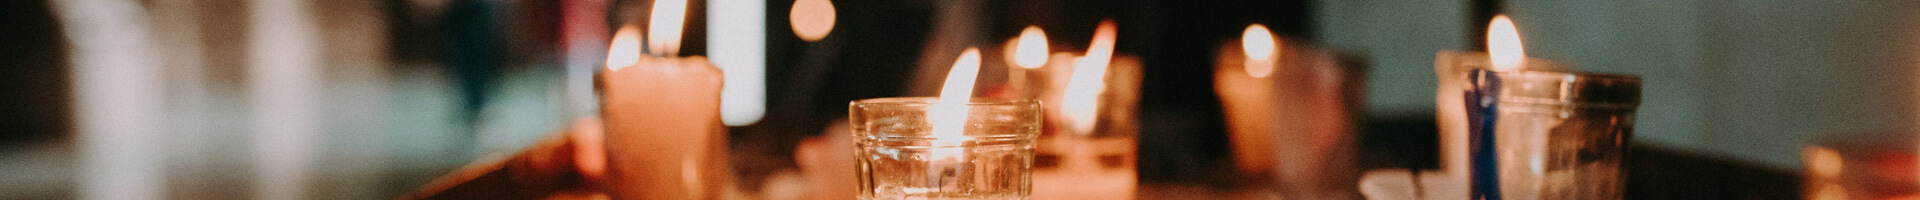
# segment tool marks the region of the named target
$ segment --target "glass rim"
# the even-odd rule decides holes
[[[1562,79],[1576,79],[1581,82],[1590,81],[1609,81],[1621,83],[1628,83],[1637,85],[1641,83],[1641,76],[1630,74],[1602,73],[1571,71],[1537,70],[1512,70],[1504,71],[1488,69],[1476,69],[1476,71],[1484,71],[1502,75],[1504,77],[1517,77],[1529,79],[1541,79],[1545,78]]]
[[[1499,102],[1534,104],[1565,105],[1600,108],[1605,107],[1617,107],[1630,108],[1639,105],[1643,97],[1642,79],[1638,75],[1568,71],[1524,70],[1502,71],[1487,69],[1474,69],[1467,74],[1468,79],[1473,88],[1478,88],[1485,84],[1489,84],[1486,79],[1498,79],[1500,83],[1493,83],[1503,90],[1498,93],[1481,93],[1481,95],[1500,94]],[[1519,92],[1523,90],[1538,92],[1543,90],[1511,88],[1517,86],[1526,88],[1530,85],[1541,85],[1539,84],[1560,85],[1550,94]]]
[[[859,118],[864,118],[861,113],[872,113],[880,115],[897,115],[896,111],[907,110],[914,110],[918,112],[923,112],[931,109],[939,99],[935,97],[887,97],[856,100],[850,103],[851,111],[849,121],[855,130],[851,133],[862,140],[874,139],[896,141],[931,140],[941,140],[941,138],[919,132],[905,133],[890,133],[874,132],[867,127],[861,127],[868,121]],[[1039,121],[1043,109],[1038,100],[1026,99],[1003,100],[993,99],[988,99],[983,101],[970,101],[964,107],[968,110],[981,111],[977,109],[1008,111],[1027,114],[1035,121],[1027,122],[991,123],[1002,125],[1008,125],[1038,129],[1042,126]],[[1030,133],[1024,132],[987,133],[983,132],[975,132],[973,128],[968,128],[963,137],[973,140],[1027,139],[1039,136],[1038,130]],[[917,122],[905,122],[916,126],[926,126],[925,119],[916,119]],[[968,127],[985,128],[976,126],[970,122]]]

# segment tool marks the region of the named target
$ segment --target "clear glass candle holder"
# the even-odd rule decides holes
[[[1630,139],[1635,112],[1640,100],[1640,80],[1637,76],[1625,75],[1538,71],[1498,72],[1477,68],[1466,74],[1468,86],[1463,95],[1468,125],[1472,199],[1622,199],[1625,176],[1622,170],[1626,144]]]
[[[850,125],[856,138],[857,174],[861,189],[858,199],[1028,199],[1031,192],[1031,176],[1035,142],[1042,125],[1042,109],[1039,102],[1031,100],[992,102],[972,102],[965,105],[967,115],[961,135],[934,135],[926,114],[937,99],[928,97],[866,99],[855,101],[850,104]]]

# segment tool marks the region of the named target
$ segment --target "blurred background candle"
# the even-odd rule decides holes
[[[1048,114],[1047,127],[1035,151],[1034,199],[1134,199],[1138,187],[1136,139],[1137,129],[1136,116],[1140,75],[1140,61],[1130,56],[1117,56],[1115,49],[1118,27],[1114,21],[1104,20],[1096,27],[1084,57],[1068,52],[1048,53],[1046,36],[1036,27],[1027,28],[1005,48],[1014,67],[1009,67],[1009,84],[1021,97],[1042,99]]]
[[[727,164],[727,136],[719,117],[722,74],[703,57],[676,57],[681,25],[685,15],[686,0],[661,0],[654,3],[649,32],[654,37],[648,42],[651,55],[641,55],[638,51],[641,38],[636,27],[628,26],[617,32],[610,47],[606,70],[601,76],[603,99],[602,114],[607,131],[605,136],[608,158],[608,192],[615,197],[625,199],[714,199],[722,197],[731,173]]]
[[[1918,147],[1916,134],[1905,132],[1869,132],[1843,134],[1827,137],[1803,147],[1802,156],[1803,177],[1802,194],[1806,200],[1848,200],[1855,199],[1900,200],[1920,199],[1920,167],[1920,156],[1911,150]]]
[[[1228,125],[1235,167],[1243,173],[1254,174],[1268,174],[1275,163],[1274,158],[1275,149],[1274,138],[1275,125],[1268,120],[1278,119],[1275,106],[1281,103],[1278,95],[1273,95],[1276,86],[1270,78],[1278,64],[1281,44],[1264,25],[1255,24],[1247,27],[1243,33],[1238,48],[1227,47],[1221,49],[1220,65],[1216,72],[1216,86],[1221,94],[1225,113],[1228,117]],[[1226,61],[1237,61],[1244,64],[1239,66],[1231,65]],[[1245,59],[1232,59],[1228,57],[1241,57]]]
[[[1284,42],[1263,25],[1255,24],[1247,27],[1238,42],[1230,42],[1219,49],[1214,75],[1216,89],[1223,105],[1235,168],[1246,177],[1238,181],[1251,187],[1264,188],[1288,199],[1355,199],[1359,197],[1353,185],[1358,176],[1356,122],[1360,87],[1363,71],[1356,67],[1348,66],[1334,53]]]
[[[1111,135],[1132,135],[1140,87],[1142,63],[1138,57],[1115,52],[1118,25],[1109,19],[1099,23],[1085,53],[1065,51],[1049,51],[1049,47],[1058,45],[1050,44],[1042,29],[1032,26],[1023,30],[1019,37],[1009,40],[1002,49],[1007,63],[1008,78],[1006,84],[1012,94],[1001,98],[1038,99],[1047,107],[1048,122],[1047,127],[1049,135],[1054,132],[1096,136]]]
[[[1053,85],[1043,80],[1052,80],[1050,79],[1040,79],[1044,82],[1029,82],[1032,78],[1028,74],[1052,63],[1049,62],[1060,59],[1050,59],[1056,55],[1049,48],[1048,39],[1043,29],[1037,26],[1029,26],[1021,30],[1020,34],[1002,46],[1002,51],[1010,67],[1007,68],[1009,77],[1007,84],[1012,92],[1019,97],[1030,98],[1038,97],[1040,92],[1045,91],[1047,85]],[[1071,53],[1062,53],[1058,57],[1068,57],[1072,57]]]

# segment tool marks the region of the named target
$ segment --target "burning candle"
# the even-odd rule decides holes
[[[1008,59],[1014,62],[1015,66],[1025,69],[1033,69],[1038,68],[1047,63],[1050,51],[1044,30],[1037,26],[1030,26],[1022,30],[1021,34],[1015,39],[1014,47],[1012,51],[1007,51],[1012,59]]]
[[[1257,78],[1261,78],[1269,76],[1273,71],[1277,62],[1279,44],[1276,40],[1276,36],[1266,27],[1260,24],[1254,24],[1247,27],[1243,33],[1241,43],[1241,48],[1246,56],[1245,66],[1245,70],[1248,75]]]
[[[1530,70],[1519,47],[1519,38],[1510,20],[1503,15],[1494,19],[1489,31],[1490,69],[1473,69],[1459,76],[1466,84],[1461,96],[1455,96],[1462,104],[1451,105],[1462,107],[1467,126],[1470,199],[1619,199],[1623,197],[1624,177],[1622,171],[1625,144],[1630,137],[1634,113],[1640,101],[1640,78],[1632,75]]]
[[[1252,179],[1242,181],[1275,185],[1269,187],[1287,199],[1351,199],[1357,174],[1354,165],[1355,143],[1354,104],[1359,98],[1355,76],[1358,71],[1340,64],[1334,54],[1285,44],[1265,26],[1253,23],[1242,32],[1241,41],[1222,45],[1215,73],[1215,85],[1223,105],[1235,167]]]
[[[1043,86],[1052,84],[1031,82],[1030,74],[1054,61],[1051,57],[1073,57],[1073,55],[1063,53],[1057,56],[1050,51],[1048,41],[1043,29],[1037,26],[1030,26],[1023,29],[1019,35],[1006,43],[1002,49],[1005,59],[1012,67],[1008,68],[1009,79],[1007,83],[1011,92],[1020,98],[1038,98],[1037,95],[1042,91],[1033,87],[1037,85]]]
[[[1061,107],[1063,115],[1067,118],[1073,134],[1090,134],[1095,121],[1097,117],[1095,112],[1102,102],[1096,101],[1105,90],[1105,76],[1114,53],[1115,37],[1117,31],[1112,21],[1103,21],[1096,30],[1093,40],[1085,57],[1076,60],[1070,81],[1062,95]]]
[[[1272,95],[1276,89],[1272,78],[1266,78],[1273,74],[1280,56],[1280,45],[1274,35],[1264,25],[1252,24],[1243,33],[1239,48],[1223,48],[1221,68],[1216,83],[1223,100],[1228,123],[1235,166],[1245,174],[1268,174],[1275,163],[1274,124],[1269,121],[1280,118],[1276,112],[1276,103],[1282,103],[1278,96]],[[1230,52],[1239,52],[1242,59],[1233,59]],[[1227,61],[1236,61],[1242,64],[1237,66],[1225,63]],[[1237,67],[1238,73],[1228,72]]]
[[[1564,65],[1547,60],[1529,59],[1525,55],[1517,29],[1510,18],[1501,14],[1490,21],[1487,37],[1489,52],[1467,52],[1441,51],[1436,58],[1436,71],[1439,83],[1436,94],[1437,117],[1439,121],[1441,157],[1440,168],[1442,174],[1452,175],[1453,180],[1465,182],[1468,165],[1467,145],[1468,140],[1462,95],[1465,74],[1474,69],[1491,69],[1497,71],[1535,70],[1550,71],[1569,71]]]
[[[1018,98],[1040,99],[1048,109],[1049,127],[1047,131],[1068,134],[1092,134],[1099,135],[1116,134],[1132,136],[1132,127],[1120,127],[1121,131],[1098,131],[1108,124],[1119,126],[1133,126],[1132,118],[1138,95],[1141,63],[1136,57],[1117,53],[1114,49],[1117,33],[1117,24],[1110,20],[1104,20],[1097,28],[1089,48],[1084,53],[1068,52],[1048,52],[1048,44],[1043,32],[1039,27],[1028,27],[1019,37],[1007,42],[1008,47],[1003,48],[1010,65],[1008,85],[1016,92]]]
[[[856,143],[859,162],[858,174],[862,190],[858,197],[862,199],[1027,199],[1030,193],[1030,178],[1034,140],[1039,133],[1041,114],[1038,102],[1029,100],[1001,102],[970,102],[973,86],[979,70],[979,50],[968,48],[950,70],[938,98],[884,98],[853,101],[850,106],[850,121],[854,134],[860,141]]]
[[[968,48],[962,55],[951,69],[943,84],[936,102],[930,106],[925,116],[931,127],[934,148],[931,149],[932,160],[930,164],[931,168],[927,172],[929,183],[936,189],[957,189],[958,184],[954,184],[946,181],[958,181],[947,177],[948,173],[957,170],[962,167],[958,161],[964,154],[963,149],[956,147],[967,139],[963,132],[966,128],[965,123],[968,115],[965,104],[970,102],[974,84],[978,74],[980,61],[978,49]]]
[[[1022,68],[1044,70],[1040,77],[1045,77],[1044,98],[1059,100],[1047,104],[1053,114],[1049,115],[1050,128],[1040,141],[1036,156],[1033,195],[1035,199],[1133,199],[1137,188],[1136,147],[1136,129],[1133,116],[1137,104],[1140,64],[1131,57],[1116,56],[1117,25],[1109,20],[1098,24],[1084,58],[1070,53],[1056,53],[1053,58],[1047,58],[1043,42],[1031,42],[1024,33],[1014,48],[1017,54],[1012,55]],[[1051,59],[1054,63],[1035,65]],[[1016,75],[1014,79],[1028,78]]]
[[[1470,138],[1464,91],[1469,83],[1465,80],[1469,71],[1484,69],[1501,72],[1518,71],[1571,71],[1567,66],[1549,60],[1528,58],[1525,54],[1518,31],[1511,18],[1500,15],[1489,21],[1487,40],[1488,52],[1441,51],[1437,53],[1435,67],[1438,85],[1436,89],[1436,116],[1439,133],[1439,169],[1432,173],[1415,173],[1382,171],[1369,172],[1361,187],[1374,188],[1366,194],[1371,197],[1385,197],[1413,196],[1417,187],[1426,196],[1472,196],[1469,186],[1472,164],[1470,153]],[[1409,187],[1388,186],[1402,184]]]
[[[602,114],[606,131],[605,141],[608,160],[609,193],[620,198],[645,199],[705,199],[720,198],[728,175],[725,129],[720,120],[720,95],[723,79],[722,74],[703,57],[677,57],[676,53],[686,5],[685,0],[663,0],[655,2],[650,31],[654,37],[650,41],[651,55],[640,55],[641,38],[637,27],[629,26],[619,29],[610,45],[606,71],[600,77],[603,99]]]

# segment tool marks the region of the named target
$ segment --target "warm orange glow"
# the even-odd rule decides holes
[[[606,58],[606,66],[609,72],[637,64],[641,55],[641,38],[638,27],[633,25],[627,25],[620,28],[613,37],[609,47],[608,54]]]
[[[1050,52],[1049,53],[1048,41],[1042,29],[1036,26],[1029,26],[1023,30],[1017,39],[1013,52],[1013,59],[1017,66],[1028,69],[1034,69],[1042,66],[1047,62]]]
[[[794,4],[790,12],[790,20],[791,26],[795,34],[803,40],[811,42],[820,40],[827,36],[832,30],[836,22],[836,11],[834,6],[827,0],[798,0]]]
[[[1827,178],[1832,178],[1839,177],[1844,168],[1844,161],[1841,155],[1836,151],[1831,149],[1816,146],[1803,149],[1805,166],[1808,172],[1818,177]]]
[[[652,40],[648,40],[648,49],[650,53],[658,56],[676,56],[679,49],[687,10],[687,0],[658,0],[654,2],[653,9],[651,13],[648,34],[651,35]]]
[[[1250,76],[1257,77],[1264,77],[1268,76],[1275,70],[1278,54],[1278,43],[1275,35],[1266,27],[1260,24],[1252,24],[1243,33],[1241,44],[1243,51],[1247,57],[1247,61],[1245,64],[1245,70]]]
[[[1489,50],[1490,61],[1494,71],[1509,71],[1525,68],[1524,63],[1526,56],[1522,44],[1521,39],[1516,27],[1511,19],[1505,15],[1497,15],[1490,23],[1487,33],[1487,46]]]
[[[1082,134],[1090,134],[1097,118],[1097,111],[1099,107],[1098,97],[1104,90],[1105,83],[1104,78],[1114,50],[1117,28],[1114,22],[1106,20],[1099,25],[1086,55],[1077,61],[1071,75],[1070,80],[1062,95],[1061,106],[1061,112],[1068,120],[1075,133]]]

